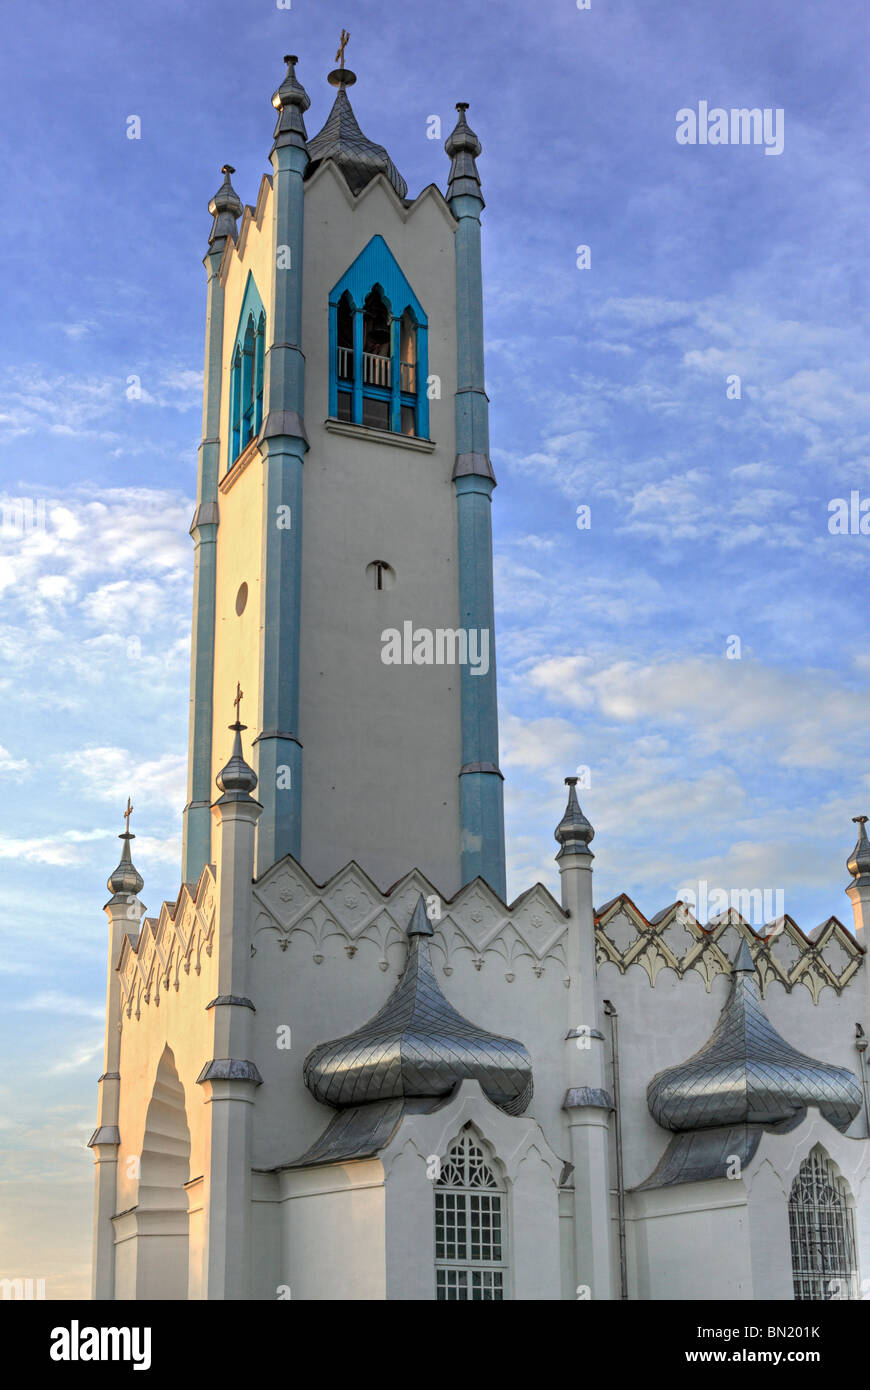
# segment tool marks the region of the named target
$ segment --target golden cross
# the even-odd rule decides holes
[[[240,722],[239,716],[240,714],[240,704],[243,697],[243,693],[241,690],[240,683],[237,681],[237,689],[236,696],[233,702],[236,712],[236,722]]]
[[[125,833],[129,833],[129,819],[134,808],[128,795],[127,807],[124,813],[125,823]]]
[[[344,52],[351,35],[342,27],[339,48],[336,54],[335,61],[339,62],[340,66],[344,68]]]

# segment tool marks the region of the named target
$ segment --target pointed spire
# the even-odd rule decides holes
[[[592,856],[589,844],[594,837],[594,830],[580,808],[575,789],[578,780],[576,776],[564,778],[569,790],[568,804],[562,819],[554,832],[555,838],[562,845],[556,856],[557,860],[571,854]]]
[[[732,967],[732,974],[741,973],[754,973],[755,966],[748,943],[745,937],[741,939],[739,948]]]
[[[427,914],[425,900],[422,894],[420,894],[407,930],[407,934],[410,938],[415,935],[426,936],[433,936],[433,930]]]
[[[303,113],[310,107],[310,100],[307,93],[295,75],[295,66],[298,61],[297,55],[286,55],[284,59],[288,70],[285,79],[272,98],[272,104],[279,113],[278,120],[275,128],[273,149],[283,146],[292,145],[305,149],[307,136]]]
[[[854,880],[859,883],[870,882],[870,844],[866,831],[867,816],[861,815],[851,818],[859,827],[858,841],[847,862],[847,867]]]
[[[144,880],[132,862],[129,843],[135,836],[129,829],[129,822],[133,809],[129,796],[125,813],[125,830],[119,837],[123,843],[120,862],[107,881],[107,887],[115,897],[122,896],[126,898],[137,896],[144,886]]]
[[[475,163],[482,150],[480,140],[467,124],[465,114],[469,104],[465,102],[459,102],[455,105],[459,114],[456,126],[445,143],[445,149],[451,160],[451,165],[446,196],[448,203],[454,198],[463,195],[475,197],[484,206],[479,174]]]
[[[247,727],[240,722],[240,706],[243,695],[240,686],[237,682],[237,691],[234,703],[236,710],[236,721],[228,727],[235,734],[230,759],[217,776],[216,782],[223,795],[217,804],[224,804],[230,801],[246,801],[253,800],[251,793],[255,790],[258,780],[257,775],[244,759],[241,738],[241,734]]]
[[[230,177],[235,171],[233,166],[225,163],[221,171],[224,175],[224,182],[209,203],[208,208],[213,217],[213,223],[209,238],[209,247],[221,251],[228,237],[235,242],[237,235],[237,220],[244,209],[239,197],[232,185]]]

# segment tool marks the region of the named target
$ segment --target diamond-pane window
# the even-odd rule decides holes
[[[436,1299],[503,1301],[506,1269],[503,1228],[503,1192],[482,1150],[469,1133],[464,1133],[452,1146],[444,1162],[435,1190]]]

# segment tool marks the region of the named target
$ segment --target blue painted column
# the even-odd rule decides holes
[[[267,328],[271,341],[265,356],[264,423],[260,441],[264,472],[261,573],[261,622],[259,734],[254,742],[263,812],[258,825],[256,868],[258,877],[287,853],[298,859],[301,851],[302,749],[298,734],[302,551],[303,459],[308,446],[304,423],[304,358],[302,350],[303,176],[309,160],[303,116],[310,100],[295,75],[296,57],[290,56],[286,79],[272,99],[279,114],[272,153],[274,255],[273,291]]]
[[[459,559],[460,625],[476,637],[478,655],[488,649],[488,667],[477,675],[471,662],[461,668],[462,765],[460,769],[461,879],[463,885],[480,876],[504,899],[506,893],[503,794],[503,780],[498,765],[498,725],[492,560],[491,495],[496,482],[489,458],[488,401],[484,388],[484,356],[480,216],[484,205],[476,163],[482,145],[465,120],[466,103],[458,103],[459,119],[445,146],[452,160],[446,200],[458,222],[455,237],[457,316],[456,458],[453,476],[457,500]]]
[[[212,747],[216,566],[221,395],[223,344],[224,294],[219,268],[228,239],[235,241],[242,204],[231,184],[232,166],[224,165],[224,183],[208,206],[214,220],[204,263],[207,274],[206,338],[204,370],[203,434],[198,463],[197,504],[190,532],[194,541],[194,583],[192,629],[187,804],[183,811],[182,880],[195,883],[211,857]]]

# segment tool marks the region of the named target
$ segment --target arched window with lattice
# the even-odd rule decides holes
[[[435,1186],[435,1242],[436,1296],[438,1300],[500,1301],[505,1298],[507,1277],[506,1242],[506,1193],[476,1134],[466,1127],[449,1149]]]
[[[788,1203],[794,1295],[795,1300],[858,1299],[858,1275],[853,1201],[847,1183],[839,1174],[824,1149],[818,1144],[803,1162],[793,1183]]]

